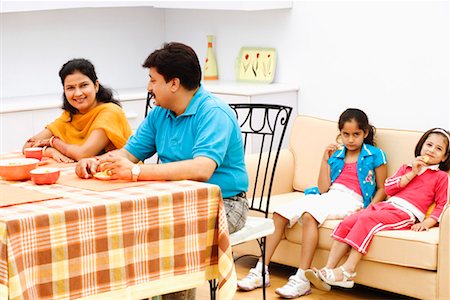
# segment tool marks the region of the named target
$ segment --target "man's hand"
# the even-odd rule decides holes
[[[115,153],[110,152],[99,158],[100,167],[100,171],[108,170],[108,175],[111,176],[111,179],[115,179],[132,180],[132,175],[131,170],[134,165],[130,160],[122,156]]]
[[[75,171],[77,175],[81,178],[86,179],[90,178],[96,173],[98,168],[100,164],[99,160],[96,158],[84,158],[86,159],[82,159],[77,163]]]

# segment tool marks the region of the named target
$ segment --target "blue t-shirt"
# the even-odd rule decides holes
[[[201,156],[210,158],[216,162],[217,167],[208,182],[220,186],[224,199],[248,190],[248,175],[245,167],[243,142],[240,129],[234,113],[228,105],[200,86],[182,115],[176,116],[172,111],[159,107],[153,108],[147,117],[140,125],[135,135],[130,138],[124,148],[137,158],[142,161],[157,153],[161,162],[166,163],[192,159]]]

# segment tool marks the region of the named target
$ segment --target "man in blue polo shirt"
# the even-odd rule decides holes
[[[90,158],[82,160],[77,164],[76,173],[80,178],[89,178],[98,170],[108,169],[112,179],[145,180],[181,180],[185,179],[209,182],[217,185],[221,188],[227,216],[229,232],[233,233],[244,226],[248,211],[248,204],[244,194],[248,188],[248,176],[245,168],[243,143],[240,129],[234,113],[228,105],[207,91],[200,85],[201,77],[201,70],[197,55],[189,46],[179,43],[167,43],[161,49],[154,51],[142,65],[149,69],[148,91],[154,95],[156,105],[139,127],[135,135],[130,138],[124,148],[105,154],[98,159]],[[162,163],[155,165],[136,164],[156,154]]]

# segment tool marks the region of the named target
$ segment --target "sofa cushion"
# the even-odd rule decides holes
[[[381,128],[376,130],[375,140],[377,147],[381,148],[386,153],[387,157],[388,176],[393,175],[401,165],[406,163],[408,164],[412,162],[414,158],[414,151],[415,147],[423,133],[424,132],[392,129],[385,129]]]
[[[433,228],[426,232],[416,232],[409,230],[399,230],[381,231],[375,235],[368,252],[364,257],[365,260],[418,268],[430,270],[437,270],[437,259],[439,236],[439,228]],[[327,220],[319,230],[319,237],[318,248],[326,250],[330,250],[333,239],[330,238],[330,234],[340,221],[336,220]],[[298,223],[290,229],[285,231],[285,236],[287,240],[294,243],[301,244],[302,238],[302,226]]]
[[[376,234],[367,254],[363,259],[372,261],[431,270],[437,270],[437,258],[439,238],[439,228],[433,228],[426,232],[416,232],[409,230],[398,230],[382,231]],[[333,239],[330,238],[331,231],[339,224],[340,220],[328,220],[319,228],[319,237],[318,248],[326,250],[330,250]],[[272,197],[270,211],[273,212],[281,205],[289,205],[290,202],[304,196],[304,194],[299,192],[293,192]],[[302,244],[302,226],[298,223],[291,228],[285,231],[285,238],[290,242]],[[411,249],[406,252],[405,249]]]
[[[367,254],[365,259],[373,261],[430,270],[437,270],[437,260],[439,237],[439,228],[433,228],[427,232],[417,232],[409,230],[390,230],[377,233],[370,250]]]
[[[246,167],[249,179],[249,189],[247,192],[247,197],[251,197],[254,193],[257,195],[261,195],[264,186],[264,195],[268,195],[268,184],[264,184],[265,180],[268,180],[271,174],[269,173],[265,177],[265,162],[267,159],[267,153],[265,153],[260,157],[260,153],[255,153],[251,154],[246,154],[245,159]],[[279,154],[274,183],[271,190],[271,195],[280,194],[293,191],[292,184],[292,180],[294,172],[294,159],[292,153],[287,149],[281,149]],[[258,182],[256,190],[254,192],[256,178],[258,178]],[[258,170],[260,158],[262,162],[261,165],[262,167]],[[271,157],[272,161],[276,154],[272,153]],[[272,167],[272,163],[269,168],[269,171]],[[289,177],[289,181],[285,179]]]
[[[294,157],[294,168],[293,189],[299,191],[303,191],[307,188],[317,185],[317,180],[321,161],[326,146],[335,141],[339,133],[338,127],[336,122],[305,116],[298,116],[294,122],[289,142],[289,147]]]

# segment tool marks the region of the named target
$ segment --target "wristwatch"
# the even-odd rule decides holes
[[[141,169],[139,165],[138,164],[134,164],[134,165],[131,170],[132,177],[132,181],[138,181],[138,177],[141,171]]]

